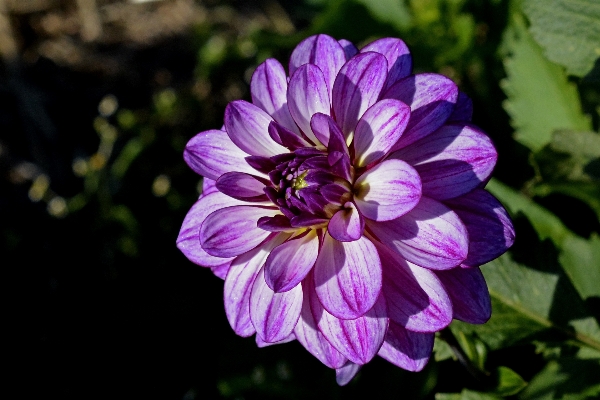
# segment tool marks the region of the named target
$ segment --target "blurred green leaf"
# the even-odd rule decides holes
[[[440,393],[436,394],[435,399],[438,400],[498,400],[502,398],[495,395],[489,394],[473,391],[465,389],[460,393]]]
[[[467,356],[476,367],[481,371],[485,371],[485,364],[487,357],[487,349],[484,343],[474,335],[467,335],[463,332],[457,332],[456,338],[461,347]]]
[[[581,77],[585,75],[593,68],[595,60],[600,56],[600,3],[596,0],[525,0],[523,10],[531,22],[530,31],[534,38],[544,49],[548,59],[565,67],[569,74]]]
[[[353,0],[356,2],[364,5],[370,12],[373,17],[381,22],[388,23],[400,31],[406,31],[412,25],[412,18],[408,8],[403,0]]]
[[[442,340],[437,337],[435,339],[433,353],[434,351],[434,359],[437,361],[442,361],[448,359],[454,359],[456,358],[451,348],[446,341]]]
[[[501,396],[508,396],[513,395],[519,392],[527,386],[527,382],[523,380],[521,376],[509,368],[504,366],[501,366],[496,369],[495,376],[497,384],[495,391],[495,393]]]
[[[567,81],[566,76],[561,67],[550,62],[543,56],[541,48],[533,39],[527,29],[521,15],[515,14],[510,25],[505,32],[502,46],[505,59],[504,63],[507,75],[506,79],[502,81],[502,87],[508,98],[503,106],[511,117],[511,123],[516,130],[515,139],[536,153],[552,140],[552,132],[558,129],[569,129],[585,131],[591,129],[590,120],[582,113],[579,97],[575,86]]]

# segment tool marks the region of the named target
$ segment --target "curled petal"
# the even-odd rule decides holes
[[[443,125],[453,112],[458,96],[458,89],[455,83],[442,75],[429,73],[409,76],[395,83],[383,94],[381,98],[393,98],[408,104],[411,108],[411,118],[404,133],[392,150],[403,148],[433,132]]]
[[[264,341],[272,343],[286,339],[292,333],[299,318],[303,300],[303,295],[301,285],[298,285],[290,290],[280,293],[276,293],[271,290],[266,283],[264,277],[264,267],[259,272],[254,282],[250,299],[250,314],[251,320],[258,334]]]
[[[383,158],[397,141],[401,136],[408,123],[410,115],[410,107],[398,100],[392,99],[385,99],[376,103],[367,110],[357,124],[354,138],[355,158],[355,165],[359,167],[366,166]]]
[[[413,167],[400,160],[390,160],[384,161],[362,175],[355,183],[355,201],[358,208],[365,217],[377,221],[387,221],[395,219],[407,213],[417,205],[421,197],[421,182],[418,174]]]
[[[327,311],[338,318],[349,319],[360,317],[373,307],[381,291],[381,265],[376,248],[369,240],[364,237],[352,242],[340,242],[334,239],[327,233],[315,265],[314,272],[316,291],[321,302]]]
[[[346,58],[346,62],[348,60],[358,53],[358,50],[354,44],[349,41],[345,39],[341,39],[337,41],[342,47],[344,50]]]
[[[218,190],[216,187],[216,181],[206,177],[203,177],[202,184],[202,189],[201,196],[205,196],[214,192],[218,192]]]
[[[216,185],[219,191],[229,196],[240,200],[249,201],[267,201],[268,199],[264,192],[265,185],[265,181],[249,174],[237,172],[230,172],[225,174],[224,174],[217,180]]]
[[[388,75],[383,90],[387,89],[399,80],[406,77],[412,73],[412,59],[408,48],[402,40],[395,38],[383,38],[372,42],[361,49],[361,52],[374,52],[382,54],[386,57],[388,66]]]
[[[310,143],[305,140],[300,134],[297,134],[274,121],[272,121],[269,125],[268,129],[270,137],[275,141],[280,144],[292,150],[296,149],[310,146]]]
[[[457,213],[465,225],[469,235],[469,250],[467,258],[463,263],[464,266],[472,267],[484,264],[498,257],[510,248],[514,242],[515,232],[511,221],[505,209],[495,197],[482,189],[476,189],[471,192],[458,198],[447,201],[447,205]]]
[[[416,372],[421,371],[428,362],[433,349],[435,333],[429,333],[413,332],[390,320],[390,323],[385,340],[378,354],[380,356],[395,365],[406,370]]]
[[[296,70],[290,79],[288,93],[288,107],[293,118],[304,134],[314,143],[318,143],[310,125],[311,117],[316,113],[330,114],[330,99],[325,79],[322,71],[316,66],[312,64],[305,64]]]
[[[249,155],[244,152],[233,143],[225,131],[217,130],[210,130],[201,132],[192,138],[186,145],[184,152],[184,159],[190,168],[199,174],[212,180],[218,179],[222,174],[234,171],[259,174],[243,159]]]
[[[267,347],[273,345],[282,344],[290,342],[296,339],[294,333],[292,333],[283,339],[275,342],[268,342],[263,340],[260,335],[256,335],[255,342],[256,340],[257,347],[262,348]]]
[[[227,275],[231,265],[232,261],[229,261],[225,263],[217,266],[210,267],[214,275],[223,280],[225,279]]]
[[[354,131],[357,123],[365,111],[377,101],[387,75],[387,63],[385,57],[377,53],[369,52],[356,55],[343,66],[336,78],[333,86],[332,105],[335,117],[346,139],[350,137]]]
[[[343,242],[348,242],[358,240],[362,235],[364,228],[364,220],[354,204],[348,201],[344,206],[344,208],[336,212],[330,220],[328,226],[328,233],[336,240]]]
[[[476,267],[472,268],[456,268],[444,271],[436,271],[436,273],[446,289],[450,297],[453,306],[454,318],[470,323],[477,324],[482,324],[488,321],[491,316],[491,302],[489,292],[484,278],[479,268]]]
[[[362,366],[351,362],[349,362],[340,368],[336,368],[336,381],[340,386],[344,386],[350,382],[358,372]]]
[[[232,198],[217,191],[201,197],[192,207],[184,219],[182,226],[177,239],[177,246],[189,260],[201,266],[212,267],[220,265],[232,259],[230,258],[216,257],[207,253],[200,245],[200,234],[201,226],[207,216],[216,211],[224,208],[239,205],[248,204]]]
[[[268,258],[265,265],[265,279],[268,286],[274,291],[278,293],[287,291],[297,286],[305,277],[312,268],[317,258],[319,250],[319,240],[315,230],[311,230],[307,234],[291,239],[275,248],[271,253]]]
[[[241,149],[250,155],[268,157],[288,152],[288,150],[271,139],[268,130],[269,125],[272,120],[271,116],[255,105],[242,100],[239,100],[229,103],[225,111],[225,125],[230,139]]]
[[[207,217],[202,225],[200,232],[200,242],[203,249],[209,254],[218,257],[230,257],[239,255],[254,248],[269,236],[269,232],[262,229],[257,226],[257,221],[263,217],[272,217],[280,212],[276,209],[254,206],[239,205],[218,210],[212,213]]]
[[[429,197],[442,200],[458,197],[471,191],[489,179],[497,159],[497,153],[489,137],[475,127],[461,124],[449,124],[408,147],[395,152],[391,157],[401,159],[413,165],[420,175],[423,186],[423,194]]]
[[[298,135],[299,131],[291,115],[287,106],[287,90],[288,86],[286,73],[282,65],[276,59],[267,59],[257,67],[251,79],[250,88],[253,103],[271,115],[273,119],[286,128]]]
[[[270,238],[262,245],[242,255],[235,258],[231,264],[224,283],[224,303],[227,319],[235,333],[243,337],[248,337],[256,332],[250,318],[250,297],[253,285],[257,275],[271,250],[286,239],[290,235],[286,234],[272,234]]]
[[[310,124],[313,131],[321,143],[328,148],[329,152],[339,152],[345,154],[349,154],[347,146],[342,132],[334,120],[328,115],[321,113],[317,113],[312,116]]]
[[[420,202],[408,213],[394,220],[389,221],[377,222],[367,220],[367,226],[380,242],[384,243],[391,249],[407,260],[420,266],[431,269],[438,270],[453,268],[463,262],[467,256],[469,242],[466,228],[456,213],[437,201],[422,196]]]

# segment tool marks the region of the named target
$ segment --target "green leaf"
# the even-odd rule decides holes
[[[434,349],[433,347],[434,357],[435,361],[442,361],[448,359],[454,359],[456,358],[452,349],[447,342],[436,337],[434,343]]]
[[[510,396],[515,394],[519,392],[527,386],[527,382],[523,380],[521,376],[508,367],[501,366],[496,369],[495,377],[497,384],[497,388],[493,391],[497,394],[501,396]]]
[[[568,73],[576,76],[583,77],[593,68],[595,60],[600,56],[600,3],[596,0],[525,0],[523,9],[531,23],[530,31],[536,41],[544,48],[546,57],[554,62],[566,67]]]
[[[373,17],[381,22],[388,23],[401,31],[406,31],[412,25],[412,18],[409,10],[404,1],[392,0],[354,0],[355,2],[363,4],[370,12]]]
[[[567,81],[565,73],[561,67],[546,60],[539,45],[534,41],[527,29],[521,15],[515,13],[511,24],[505,32],[502,46],[505,57],[504,61],[507,78],[501,82],[502,87],[508,98],[503,105],[511,118],[511,123],[516,130],[515,139],[533,151],[537,152],[552,140],[552,132],[558,129],[591,130],[590,120],[582,112],[578,94],[575,86]]]
[[[502,398],[498,396],[491,394],[484,393],[473,391],[465,389],[460,393],[438,393],[434,396],[436,400],[498,400]]]

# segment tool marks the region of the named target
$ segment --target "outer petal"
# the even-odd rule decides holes
[[[341,39],[337,41],[342,47],[344,50],[346,58],[346,62],[348,60],[358,53],[358,50],[354,44],[349,41],[345,39]]]
[[[200,232],[200,242],[203,249],[209,254],[218,257],[230,257],[239,255],[254,248],[269,236],[269,232],[257,227],[257,222],[260,217],[272,217],[277,214],[280,214],[278,210],[264,207],[240,205],[221,209],[212,213],[207,217],[202,225]]]
[[[335,118],[347,139],[354,132],[357,123],[365,111],[377,101],[387,75],[387,63],[385,57],[377,53],[370,52],[356,55],[343,66],[335,80],[333,88],[332,103]]]
[[[339,318],[348,319],[360,317],[373,307],[381,291],[381,265],[377,251],[372,243],[363,236],[359,240],[351,242],[338,242],[326,233],[322,248],[315,264],[314,272],[316,291],[321,302],[327,311]]]
[[[388,65],[388,75],[384,86],[384,90],[390,87],[397,81],[410,75],[412,71],[412,59],[408,48],[402,40],[395,38],[383,38],[372,42],[361,49],[361,52],[368,52],[370,51],[382,54],[386,57]]]
[[[387,221],[395,219],[407,213],[417,205],[421,197],[421,182],[418,173],[408,164],[400,160],[386,160],[361,175],[354,185],[355,193],[355,202],[358,208],[365,217],[377,221]]]
[[[394,220],[382,222],[367,221],[367,226],[377,238],[381,242],[407,260],[426,268],[438,270],[453,268],[466,259],[467,255],[469,242],[466,228],[459,218],[458,215],[442,204],[426,197],[421,197],[420,202],[408,213]]]
[[[395,365],[406,370],[416,372],[421,371],[425,366],[429,360],[434,344],[434,333],[427,333],[413,332],[406,329],[400,325],[391,321],[389,326],[385,341],[380,350],[378,355]]]
[[[463,122],[463,123],[471,121],[473,112],[473,102],[464,92],[460,91],[459,92],[458,98],[454,109],[450,117],[448,118],[448,122]]]
[[[401,149],[433,132],[443,125],[453,112],[458,95],[458,89],[455,83],[442,75],[434,74],[416,74],[398,81],[383,94],[381,98],[392,98],[397,99],[411,106],[411,116],[410,121],[403,135],[392,150]]]
[[[491,316],[491,302],[489,292],[484,278],[479,268],[456,268],[445,271],[436,271],[436,274],[444,285],[449,295],[453,305],[454,314],[454,318],[470,323],[477,324],[481,324],[487,322]]]
[[[387,250],[383,244],[377,244],[381,256],[384,274],[383,289],[388,305],[388,315],[390,319],[412,331],[421,332],[436,332],[450,324],[453,314],[452,303],[442,284],[436,275],[431,271],[407,262]]]
[[[262,348],[267,347],[273,345],[282,344],[290,342],[296,339],[294,333],[292,333],[285,338],[279,341],[275,342],[267,342],[262,339],[260,335],[256,335],[255,342],[256,340],[257,347]]]
[[[351,362],[347,362],[343,367],[336,369],[336,381],[340,386],[344,386],[350,382],[358,372],[362,366]]]
[[[265,279],[268,286],[275,292],[285,292],[297,286],[305,277],[312,268],[317,258],[319,250],[319,238],[314,230],[310,230],[306,235],[294,238],[280,245],[272,251],[267,260],[265,266]]]
[[[268,130],[269,124],[272,120],[271,116],[257,106],[242,100],[238,100],[229,103],[225,111],[225,124],[228,134],[232,141],[242,150],[250,155],[268,157],[288,152],[288,150],[271,139]]]
[[[177,246],[190,261],[202,266],[212,267],[220,265],[232,259],[230,258],[215,257],[209,254],[200,246],[200,228],[206,217],[215,211],[228,207],[245,204],[247,204],[218,192],[203,195],[192,207],[184,219],[182,226],[177,239]]]
[[[293,118],[304,134],[314,143],[318,143],[310,125],[312,115],[319,112],[329,115],[330,111],[330,98],[323,72],[317,66],[310,64],[306,64],[297,69],[290,79],[288,93],[288,107]]]
[[[225,263],[217,266],[211,267],[211,271],[212,271],[214,275],[223,280],[225,279],[230,268],[232,261],[229,261]]]
[[[328,97],[331,97],[331,89],[336,76],[346,61],[346,55],[344,50],[340,44],[333,38],[327,35],[319,34],[308,38],[299,43],[291,54],[289,68],[290,77],[301,66],[308,63],[318,66],[323,72],[327,88]]]
[[[271,58],[266,60],[257,67],[252,77],[250,85],[251,94],[253,103],[268,113],[276,121],[287,129],[299,134],[299,130],[291,116],[287,104],[287,90],[288,86],[286,73],[282,65],[276,60]]]
[[[216,187],[216,181],[206,177],[203,177],[202,186],[202,191],[201,196],[205,196],[214,192],[218,192],[218,190]]]
[[[250,336],[256,332],[250,318],[250,297],[253,285],[257,275],[271,250],[287,238],[290,234],[272,234],[270,239],[260,246],[234,259],[230,266],[229,271],[225,279],[224,290],[224,304],[227,318],[235,333],[241,336],[246,337]]]
[[[394,153],[391,157],[401,159],[413,165],[420,175],[423,185],[423,195],[440,200],[450,199],[468,193],[490,177],[497,159],[497,153],[489,137],[473,126],[458,124],[450,124],[444,126],[434,133],[409,146]]]
[[[258,334],[265,342],[277,342],[285,339],[292,333],[299,318],[303,300],[302,286],[298,285],[287,292],[279,293],[273,292],[267,285],[264,278],[264,267],[259,272],[254,282],[250,299],[250,314],[251,320]]]
[[[448,206],[456,212],[466,226],[469,236],[469,250],[467,258],[462,265],[471,267],[481,265],[495,259],[513,245],[515,237],[515,231],[509,216],[499,201],[486,191],[482,189],[475,189],[470,193],[447,202]]]
[[[353,203],[347,202],[344,206],[345,208],[336,212],[330,220],[328,226],[328,232],[334,239],[343,242],[348,242],[358,240],[362,235],[364,228],[364,220]]]
[[[361,167],[366,166],[384,157],[401,136],[408,123],[410,115],[410,107],[398,100],[392,99],[385,99],[376,103],[367,110],[357,124],[354,138],[355,158],[355,166]]]
[[[216,185],[219,191],[231,197],[245,201],[267,201],[268,199],[264,192],[265,184],[265,180],[259,179],[252,175],[238,172],[230,172],[225,174],[224,174],[217,180]]]
[[[235,171],[244,172],[263,176],[252,168],[244,159],[248,154],[244,152],[233,143],[225,131],[217,130],[211,130],[198,133],[188,142],[184,151],[184,159],[190,168],[202,176],[215,180],[224,173]]]
[[[341,353],[351,361],[358,364],[366,364],[377,354],[384,340],[388,325],[388,319],[386,315],[386,305],[383,296],[380,296],[374,307],[362,316],[355,319],[347,320],[336,318],[320,306],[319,298],[311,297],[311,306],[313,314],[320,330],[330,343]]]

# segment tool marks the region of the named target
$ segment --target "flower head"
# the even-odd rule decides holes
[[[377,355],[404,369],[421,371],[431,355],[435,334],[455,318],[472,323],[484,323],[491,315],[489,292],[478,266],[499,256],[513,244],[514,232],[510,219],[500,203],[483,189],[498,158],[490,139],[471,122],[472,103],[449,78],[436,74],[412,74],[412,60],[404,42],[393,37],[376,40],[359,51],[352,43],[317,34],[302,41],[293,51],[289,65],[289,80],[283,65],[271,58],[258,66],[251,80],[252,102],[232,101],[226,108],[223,129],[203,131],[190,140],[183,156],[190,167],[204,177],[204,191],[185,219],[177,242],[182,252],[194,263],[211,268],[216,275],[225,279],[224,299],[227,318],[238,336],[255,335],[259,347],[296,340],[328,367],[336,369],[338,382],[345,385],[361,367]]]

